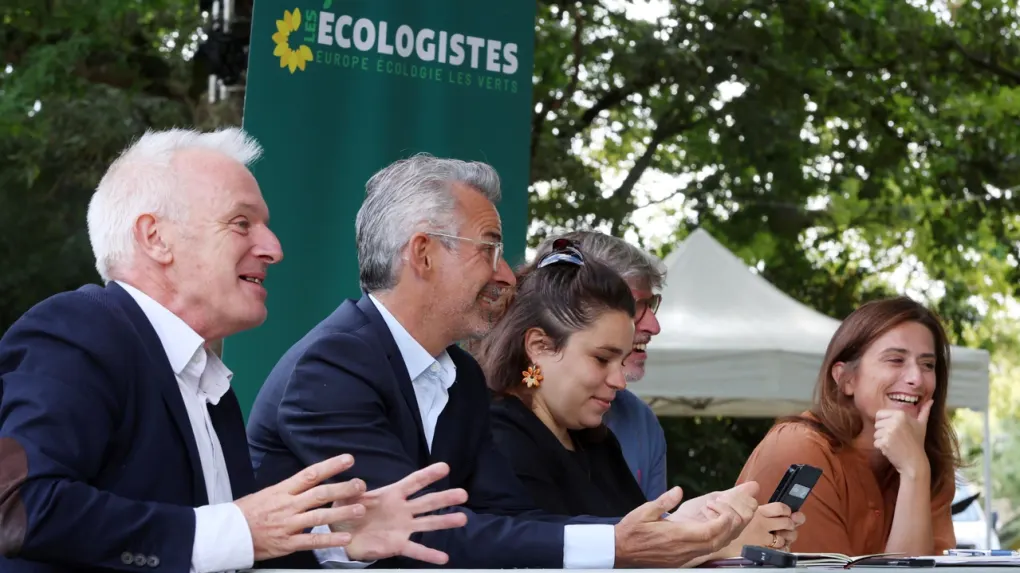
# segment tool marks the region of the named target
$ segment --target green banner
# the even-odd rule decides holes
[[[235,374],[233,384],[246,415],[259,388],[280,356],[308,330],[330,313],[346,297],[360,297],[353,223],[364,194],[364,184],[373,173],[395,160],[419,152],[491,163],[502,176],[504,199],[500,206],[508,260],[513,265],[523,258],[527,225],[527,195],[535,3],[524,0],[401,0],[259,0],[254,7],[243,126],[265,147],[265,156],[252,168],[271,210],[271,227],[283,242],[284,261],[270,268],[267,279],[269,317],[263,326],[228,339],[224,357]]]

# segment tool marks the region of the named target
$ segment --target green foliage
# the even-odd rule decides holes
[[[1016,0],[980,0],[966,3],[936,2],[880,0],[623,0],[538,0],[532,145],[534,242],[554,229],[595,226],[637,239],[663,256],[695,226],[702,226],[786,293],[839,319],[863,301],[892,293],[887,274],[907,270],[902,282],[932,300],[951,326],[954,341],[989,348],[998,366],[1017,354],[1015,333],[1003,327],[1002,310],[1020,286],[1017,187],[1020,183],[1020,51]],[[104,168],[125,144],[151,126],[239,124],[239,103],[210,106],[204,102],[206,72],[193,57],[193,36],[201,21],[195,0],[7,0],[0,9],[0,239],[0,333],[35,301],[96,278],[83,225],[87,200]],[[729,485],[771,421],[700,419],[667,420],[672,480],[691,495]],[[1018,412],[1011,367],[1001,367],[992,392],[1001,435],[1017,435],[1007,420]],[[996,493],[1018,498],[1007,451],[1016,451],[1011,437],[996,442]],[[980,451],[973,420],[964,418],[967,450]],[[626,10],[659,10],[661,18],[644,19]]]
[[[86,204],[107,165],[125,145],[149,128],[239,122],[239,111],[225,110],[202,103],[205,73],[193,58],[196,43],[191,41],[201,21],[194,0],[94,1],[15,0],[0,8],[0,130],[0,258],[6,267],[0,278],[0,333],[33,304],[54,293],[97,281],[85,227]]]
[[[1016,351],[997,332],[1006,304],[1017,292],[1020,251],[1017,193],[1020,182],[1020,31],[1016,1],[986,0],[956,4],[876,0],[674,0],[660,3],[542,0],[538,9],[532,151],[534,242],[559,229],[592,226],[639,241],[664,256],[696,226],[702,226],[784,292],[822,312],[840,319],[865,301],[904,289],[931,302],[945,319],[955,343],[986,347],[996,360]],[[693,488],[729,486],[758,439],[758,421],[669,420],[671,473],[676,484],[695,476],[712,476]],[[713,462],[717,451],[733,462],[728,468]],[[654,18],[639,18],[640,12],[656,12]]]
[[[680,188],[665,190],[691,215],[678,227],[681,236],[690,224],[705,227],[738,252],[768,235],[773,246],[749,259],[764,263],[766,277],[805,302],[837,317],[858,302],[886,292],[870,277],[910,256],[948,290],[984,296],[1013,291],[1017,252],[1016,198],[989,188],[1010,189],[1020,177],[1016,87],[1020,79],[1020,45],[1016,42],[1017,16],[1001,1],[974,2],[955,10],[952,23],[933,11],[904,2],[803,0],[787,1],[715,0],[669,3],[664,16],[653,22],[625,17],[619,6],[641,6],[644,2],[541,2],[538,23],[532,180],[542,192],[531,204],[534,218],[554,228],[593,224],[621,234],[634,228],[633,214],[642,195],[640,177],[653,171],[669,174]],[[851,239],[880,254],[893,251],[896,256],[885,264],[873,255],[869,269],[853,258],[853,248],[832,259],[830,274],[842,280],[838,285],[800,287],[819,265],[811,256],[824,242],[852,243]],[[947,297],[942,310],[951,322],[970,323],[978,319],[966,297]],[[744,91],[729,101],[719,100],[721,83]],[[811,208],[811,200],[819,198],[823,208]],[[986,255],[974,261],[970,250]]]

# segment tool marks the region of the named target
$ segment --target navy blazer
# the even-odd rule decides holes
[[[113,283],[105,288],[93,285],[53,296],[30,309],[0,338],[0,571],[7,573],[35,573],[157,570],[176,573],[189,572],[195,531],[194,507],[209,503],[194,435],[177,382],[158,336],[140,307],[123,288]],[[239,403],[231,390],[209,410],[222,447],[235,498],[252,493],[254,482]]]
[[[355,463],[340,479],[362,478],[370,490],[391,484],[432,463],[444,461],[451,467],[450,475],[426,491],[464,487],[470,498],[463,510],[469,518],[465,527],[414,535],[411,539],[449,554],[448,568],[562,568],[565,523],[615,523],[619,519],[569,518],[539,512],[507,460],[495,447],[490,429],[489,396],[480,367],[467,352],[454,345],[447,349],[457,369],[457,379],[449,391],[449,400],[438,421],[430,454],[409,373],[394,339],[377,308],[366,295],[359,301],[348,300],[292,347],[272,371],[256,400],[248,421],[248,434],[257,485],[274,483],[314,463],[342,453],[353,454]],[[310,552],[273,561],[272,566],[295,568],[319,566]],[[394,568],[427,567],[424,562],[394,557],[374,564],[379,567]]]

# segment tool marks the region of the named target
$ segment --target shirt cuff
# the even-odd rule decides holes
[[[613,525],[603,524],[572,524],[564,527],[563,569],[613,569],[615,562],[615,529]]]
[[[364,568],[375,562],[367,562],[351,561],[347,555],[344,547],[328,547],[330,548],[314,549],[313,551],[320,565],[324,568]],[[311,534],[327,534],[331,532],[328,525],[319,525],[311,529]]]
[[[191,565],[191,573],[209,573],[252,568],[254,561],[254,549],[250,530],[247,521],[239,507],[232,503],[195,507],[196,524]]]

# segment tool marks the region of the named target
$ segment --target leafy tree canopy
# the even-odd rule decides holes
[[[1017,187],[1020,176],[1020,50],[1017,0],[656,0],[538,0],[531,149],[533,242],[558,229],[595,226],[631,238],[664,255],[696,225],[705,228],[782,290],[821,311],[840,319],[863,301],[903,288],[930,301],[949,322],[955,342],[991,349],[996,362],[994,396],[997,418],[1008,419],[1020,403],[1011,392],[1017,341],[1008,316],[1018,283]],[[0,190],[0,333],[32,304],[53,293],[96,280],[83,223],[86,203],[101,173],[125,144],[148,128],[239,124],[241,98],[211,105],[206,100],[207,65],[195,53],[203,17],[195,0],[8,0],[0,9]],[[684,485],[689,495],[727,485],[768,425],[768,421],[695,419],[666,422],[673,481]],[[974,443],[973,420],[963,422],[968,447]],[[999,492],[1013,496],[1015,486],[1004,482]],[[250,13],[250,2],[237,2],[238,13]]]

